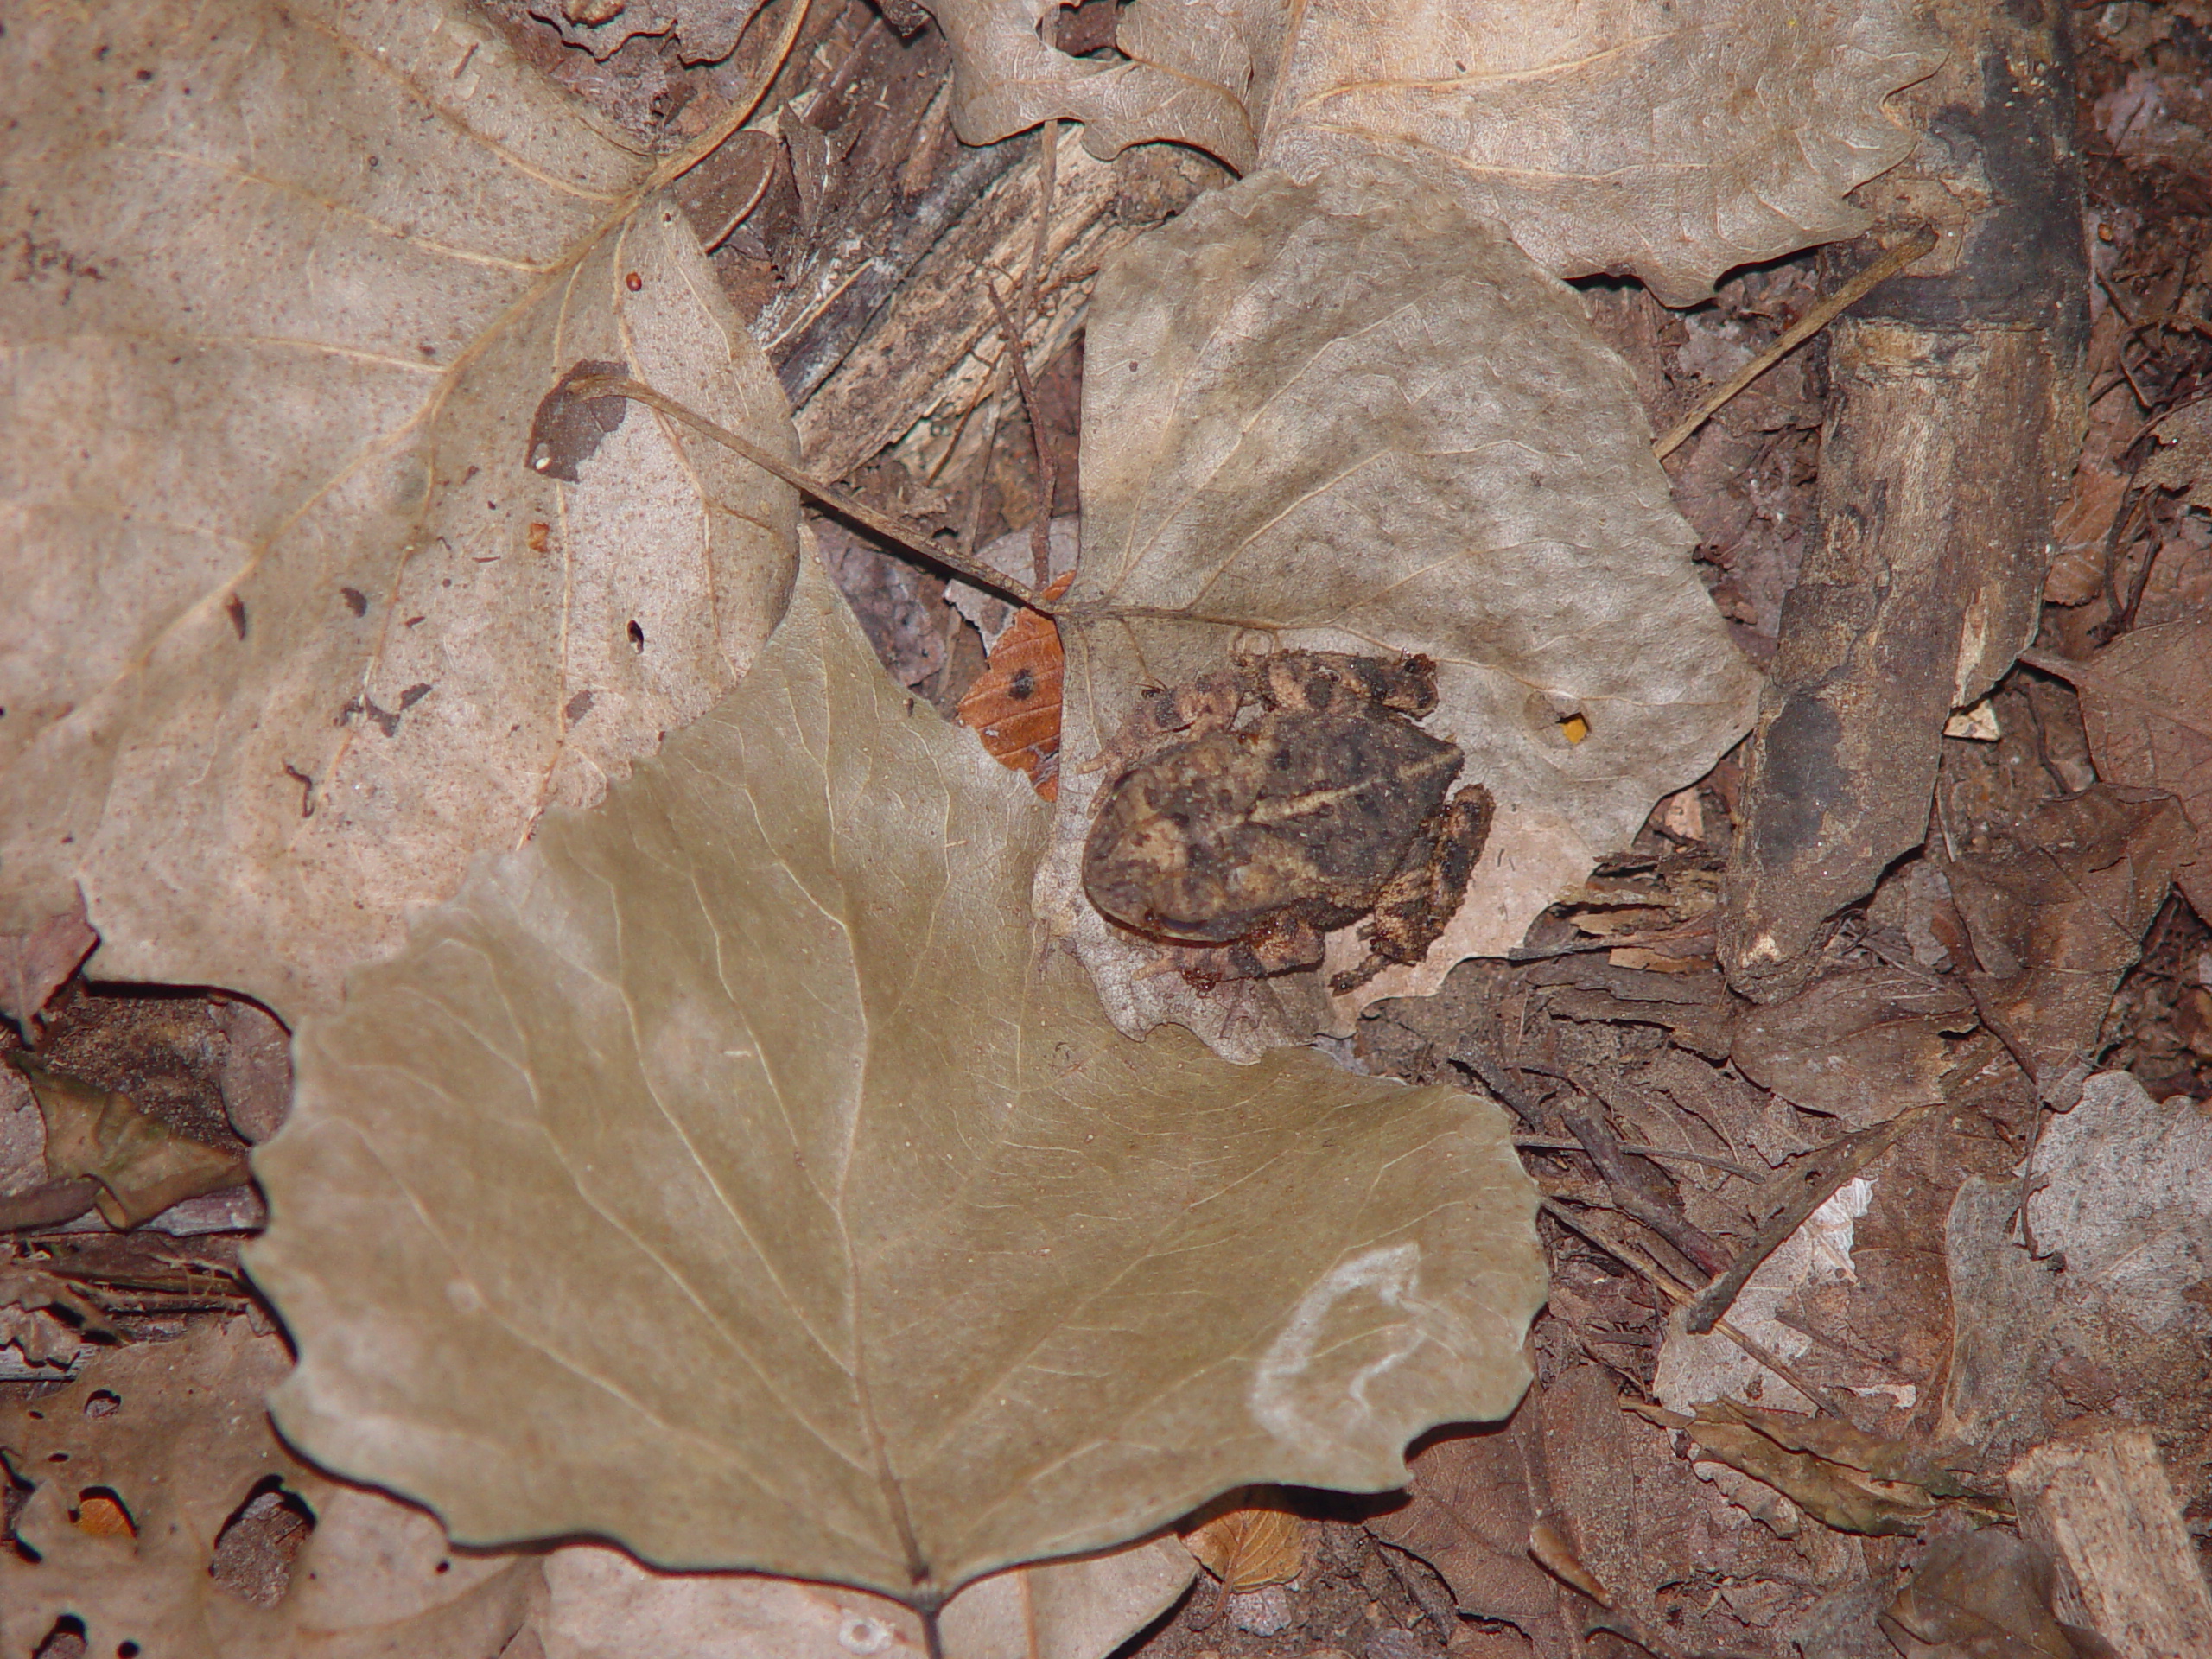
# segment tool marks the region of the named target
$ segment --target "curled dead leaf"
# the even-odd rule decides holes
[[[95,1203],[103,1218],[118,1230],[137,1226],[183,1199],[244,1184],[249,1176],[245,1157],[186,1138],[124,1096],[54,1070],[31,1052],[13,1049],[4,1056],[29,1082],[46,1128],[45,1160],[49,1176],[58,1182],[86,1178],[99,1185]]]
[[[1777,1412],[1725,1399],[1700,1403],[1691,1418],[1631,1402],[1623,1403],[1655,1423],[1682,1430],[1719,1461],[1769,1484],[1831,1528],[1872,1535],[1916,1534],[1936,1513],[1942,1501],[1970,1499],[1968,1490],[1925,1451],[1861,1432],[1847,1424]]]
[[[975,681],[957,708],[957,719],[977,731],[986,751],[1002,764],[1029,777],[1039,795],[1047,802],[1057,799],[1064,658],[1057,626],[1043,613],[1025,609],[1017,613],[989,649],[987,671]],[[1049,601],[1063,597],[1072,579],[1071,571],[1055,579],[1042,594]]]
[[[1191,1554],[1230,1594],[1244,1593],[1297,1579],[1304,1570],[1307,1552],[1307,1522],[1293,1510],[1280,1505],[1281,1493],[1262,1488],[1229,1494],[1202,1509],[1199,1518],[1182,1529],[1182,1541]]]

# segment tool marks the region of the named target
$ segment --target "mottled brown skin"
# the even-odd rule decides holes
[[[1391,963],[1420,961],[1459,906],[1487,834],[1492,802],[1478,785],[1447,798],[1465,760],[1459,748],[1414,723],[1436,706],[1434,665],[1427,657],[1382,660],[1334,653],[1292,652],[1236,659],[1232,671],[1151,699],[1116,747],[1136,757],[1102,796],[1083,859],[1085,890],[1100,912],[1128,929],[1168,943],[1217,948],[1196,971],[1211,979],[1255,977],[1317,965],[1324,934],[1366,917],[1367,959],[1331,982],[1339,993],[1356,988]]]

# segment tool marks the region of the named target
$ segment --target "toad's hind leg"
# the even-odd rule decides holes
[[[1388,966],[1416,963],[1423,958],[1460,906],[1486,842],[1494,810],[1494,798],[1479,785],[1463,787],[1437,817],[1433,834],[1415,842],[1404,865],[1384,886],[1358,936],[1369,951],[1359,965],[1332,977],[1331,991],[1342,995],[1368,982]]]

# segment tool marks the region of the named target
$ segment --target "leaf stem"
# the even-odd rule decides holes
[[[763,447],[714,422],[681,403],[626,376],[581,376],[568,385],[570,396],[582,400],[618,397],[637,401],[697,431],[805,494],[925,560],[1019,604],[1050,615],[1059,614],[1059,606],[1038,595],[1020,582],[945,545],[931,541],[914,527],[875,509],[844,490],[803,471]]]
[[[1889,251],[1834,293],[1821,302],[1734,378],[1708,396],[1653,447],[1655,457],[1662,460],[1678,448],[1724,405],[1876,286],[1933,250],[1938,238],[1934,229],[1923,226],[1904,243]]]

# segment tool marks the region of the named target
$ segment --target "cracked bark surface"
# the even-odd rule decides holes
[[[1986,693],[2034,631],[2055,508],[2081,440],[2087,287],[2067,18],[2054,0],[2020,9],[1977,1],[1936,8],[1951,55],[1938,75],[1901,95],[1925,125],[1923,143],[1905,165],[1858,193],[1895,241],[1916,222],[1933,224],[1942,239],[1918,267],[1877,289],[1830,335],[1830,410],[1822,437],[1819,535],[1783,613],[1781,639],[1750,747],[1745,810],[1726,893],[1721,955],[1734,988],[1763,1002],[1787,997],[1809,977],[1836,912],[1869,893],[1886,866],[1924,840],[1943,728],[1950,712]],[[1847,246],[1836,261],[1856,269],[1872,251]]]

